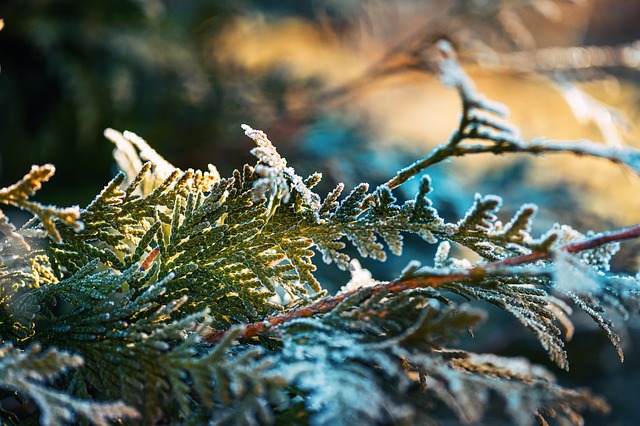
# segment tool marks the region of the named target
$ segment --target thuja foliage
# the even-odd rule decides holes
[[[451,420],[466,424],[499,419],[518,425],[553,422],[580,424],[582,411],[607,412],[607,402],[586,390],[560,387],[551,372],[524,359],[474,353],[458,346],[460,335],[474,330],[486,316],[482,301],[503,308],[534,334],[555,364],[567,370],[569,366],[563,343],[572,336],[571,305],[583,310],[602,328],[622,360],[622,348],[609,314],[628,316],[640,308],[638,277],[610,272],[609,262],[623,240],[638,237],[640,228],[586,234],[559,224],[538,237],[530,235],[536,205],[524,204],[506,224],[496,218],[503,201],[496,195],[474,195],[467,214],[455,222],[444,221],[428,196],[435,183],[423,174],[416,197],[400,203],[392,190],[442,160],[479,153],[532,153],[565,152],[602,157],[640,172],[639,153],[629,148],[612,148],[592,142],[523,141],[506,119],[506,108],[479,95],[445,43],[440,43],[442,81],[459,92],[463,108],[460,123],[450,140],[375,189],[363,182],[346,194],[341,184],[324,196],[313,191],[322,175],[298,176],[263,133],[244,125],[245,134],[255,141],[256,162],[222,178],[212,165],[207,171],[177,169],[133,133],[107,130],[120,171],[86,208],[57,208],[30,200],[54,171],[52,165],[36,166],[19,182],[0,190],[0,202],[32,212],[34,218],[18,229],[0,213],[0,333],[0,382],[4,423],[169,424],[423,424]],[[413,261],[391,282],[376,281],[348,255],[353,245],[361,256],[384,261],[389,254],[400,255],[406,233],[418,234],[428,244],[439,244],[434,260]],[[337,294],[329,295],[314,275],[316,255],[340,268],[352,270],[353,278]],[[475,261],[451,255],[459,245],[477,254]]]

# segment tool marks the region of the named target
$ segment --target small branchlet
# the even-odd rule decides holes
[[[435,148],[430,154],[398,172],[396,176],[388,181],[385,185],[392,189],[397,187],[429,167],[449,158],[473,154],[490,153],[497,155],[507,153],[528,153],[538,155],[548,153],[571,153],[602,158],[617,164],[623,164],[640,175],[640,151],[627,146],[612,146],[586,140],[574,141],[556,141],[539,138],[529,141],[522,141],[518,129],[507,121],[509,111],[504,105],[487,99],[476,91],[475,85],[456,60],[452,45],[443,39],[436,44],[442,56],[440,63],[440,76],[443,83],[456,89],[462,102],[462,111],[458,127],[453,133],[449,141]],[[474,144],[467,141],[481,141]]]
[[[5,389],[21,392],[23,396],[31,398],[37,405],[40,410],[40,424],[45,425],[71,424],[82,419],[98,426],[106,425],[116,419],[135,419],[140,417],[139,411],[121,402],[98,402],[86,400],[82,400],[60,392],[46,384],[62,376],[70,370],[77,369],[83,365],[82,357],[52,348],[45,351],[37,344],[31,346],[24,350],[20,350],[9,343],[4,343],[0,348],[0,386]]]
[[[42,166],[35,166],[18,182],[8,187],[0,188],[0,203],[17,207],[34,214],[39,220],[51,238],[58,243],[62,242],[62,238],[53,220],[58,220],[78,231],[82,230],[84,225],[80,218],[80,207],[61,208],[53,206],[46,206],[28,199],[41,188],[43,183],[49,180],[55,172],[55,167],[50,164]],[[29,246],[25,240],[8,221],[0,209],[0,232],[15,239],[28,248]]]
[[[462,113],[458,128],[453,134],[448,144],[452,147],[467,139],[482,139],[496,142],[501,141],[519,140],[519,130],[505,119],[510,111],[502,104],[492,101],[477,93],[474,83],[456,61],[454,50],[450,43],[441,39],[437,44],[438,49],[443,57],[440,63],[440,76],[443,84],[456,89],[462,102]]]
[[[290,194],[290,188],[296,191],[300,196],[305,204],[316,213],[320,208],[320,197],[310,189],[302,177],[298,176],[293,168],[287,166],[286,159],[282,158],[264,132],[253,129],[247,125],[243,124],[242,127],[246,135],[252,139],[258,146],[252,149],[251,153],[258,158],[259,162],[255,169],[256,174],[261,177],[254,184],[254,191],[252,197],[254,202],[259,200],[263,197],[270,199],[278,199],[285,203],[289,202]]]

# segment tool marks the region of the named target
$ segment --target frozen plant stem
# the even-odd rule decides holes
[[[536,251],[529,254],[505,259],[448,274],[403,278],[373,287],[368,297],[373,296],[382,292],[394,294],[416,288],[438,287],[444,284],[458,281],[462,281],[487,275],[489,271],[502,267],[520,265],[553,258],[553,251]],[[260,336],[274,327],[293,320],[329,312],[345,299],[358,293],[362,288],[339,294],[340,295],[326,297],[310,305],[297,308],[283,314],[279,315],[246,325],[239,338],[250,338]],[[606,244],[640,238],[640,224],[632,227],[608,233],[582,241],[568,244],[561,249],[569,253],[576,253],[597,248]],[[226,335],[227,330],[212,332],[202,337],[204,341],[214,344],[219,341]]]
[[[458,157],[473,154],[492,153],[498,155],[505,153],[525,153],[538,155],[548,153],[568,153],[603,158],[617,164],[624,164],[633,170],[636,174],[640,175],[640,167],[637,163],[638,159],[634,157],[634,151],[628,148],[615,148],[587,140],[566,142],[538,139],[529,142],[523,141],[503,141],[497,142],[493,145],[479,144],[466,144],[462,143],[452,146],[451,144],[441,145],[432,151],[429,155],[398,172],[396,176],[385,183],[390,189],[394,189],[415,176],[422,171],[433,165],[452,157]]]
[[[636,174],[640,174],[640,159],[635,151],[627,147],[617,148],[586,140],[574,141],[554,141],[539,138],[529,141],[522,140],[517,129],[506,120],[509,112],[505,106],[497,102],[489,100],[477,92],[473,82],[457,62],[452,48],[448,42],[442,41],[436,43],[442,57],[440,64],[440,76],[443,84],[452,87],[457,91],[462,103],[462,111],[458,127],[453,133],[449,141],[437,147],[424,158],[399,171],[395,177],[384,184],[393,190],[422,171],[435,164],[452,157],[457,157],[471,154],[492,153],[497,155],[507,153],[527,153],[531,154],[558,153],[569,153],[603,158],[618,164],[624,164],[632,169]],[[473,144],[463,143],[468,140],[477,140],[483,142]]]

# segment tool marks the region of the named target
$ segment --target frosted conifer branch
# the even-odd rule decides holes
[[[0,388],[18,392],[34,401],[40,410],[40,423],[46,426],[76,423],[80,418],[88,420],[96,426],[108,426],[111,420],[127,418],[137,418],[141,415],[137,410],[121,402],[96,402],[79,399],[46,384],[65,374],[68,370],[77,369],[83,365],[83,359],[77,355],[51,348],[43,352],[39,344],[33,345],[25,350],[19,350],[9,343],[0,346]]]
[[[337,424],[353,417],[367,423],[436,423],[445,406],[462,423],[480,423],[497,404],[513,424],[528,426],[535,418],[545,425],[544,415],[580,425],[580,410],[607,411],[606,402],[584,390],[572,391],[555,384],[551,373],[524,360],[476,354],[448,347],[461,332],[469,331],[484,318],[483,312],[448,299],[452,294],[496,304],[532,330],[553,361],[566,369],[568,365],[563,345],[572,335],[571,306],[553,294],[561,293],[593,318],[621,354],[621,344],[604,308],[624,315],[640,311],[637,276],[610,274],[609,263],[621,240],[639,237],[640,231],[633,228],[594,237],[560,225],[535,241],[530,234],[535,205],[524,205],[505,226],[498,220],[499,196],[479,194],[467,215],[456,223],[441,218],[430,198],[431,182],[425,175],[415,198],[396,200],[392,189],[430,165],[452,157],[477,153],[529,152],[566,152],[599,156],[640,169],[637,152],[630,150],[609,150],[589,142],[522,141],[507,119],[507,109],[482,97],[458,63],[450,44],[438,42],[442,82],[456,89],[463,103],[460,123],[450,140],[373,192],[364,182],[341,198],[341,183],[323,201],[311,190],[321,178],[318,173],[303,179],[283,159],[263,132],[242,126],[256,144],[257,166],[248,165],[222,180],[212,167],[208,172],[176,169],[133,133],[105,132],[117,144],[114,154],[122,170],[82,213],[85,229],[77,234],[68,225],[57,228],[64,241],[17,253],[10,238],[0,240],[0,289],[20,289],[2,293],[0,333],[20,345],[39,340],[52,349],[41,357],[35,349],[18,348],[36,368],[21,369],[0,352],[3,390],[22,393],[38,404],[41,424],[80,421],[83,415],[98,425],[138,417],[146,423],[276,424],[281,423]],[[400,255],[411,232],[431,243],[441,242],[432,268],[413,262],[392,282],[378,282],[348,257],[347,242],[363,256],[383,261],[389,253]],[[326,261],[352,271],[352,280],[336,296],[328,297],[313,274],[318,251]],[[401,69],[431,69],[431,59],[418,56],[435,44],[433,36],[421,37],[410,53],[412,62],[388,60],[354,86]],[[477,0],[468,12],[498,17],[511,35],[525,30],[515,14]],[[30,242],[42,227],[16,230],[0,215],[0,228]],[[480,255],[479,263],[456,258],[450,243],[460,244]],[[552,0],[520,0],[513,4],[546,7]],[[127,401],[98,403],[76,399],[87,396]],[[18,374],[28,378],[22,387],[6,381]],[[56,346],[80,354],[82,358],[58,351]],[[51,309],[61,300],[65,309]]]
[[[624,164],[640,176],[640,151],[627,146],[611,146],[587,140],[571,141],[558,141],[539,138],[527,142],[520,138],[518,129],[507,121],[508,109],[501,104],[487,99],[476,92],[475,85],[456,60],[452,46],[447,41],[441,41],[437,44],[442,56],[440,64],[441,79],[442,83],[457,90],[462,102],[462,112],[458,126],[447,143],[438,146],[424,158],[399,171],[396,176],[389,180],[385,185],[392,189],[397,187],[427,168],[452,157],[484,153],[492,153],[497,155],[505,153],[527,153],[534,154],[557,153],[570,153],[602,158],[618,164]],[[467,143],[467,140],[480,140],[482,143]]]
[[[471,288],[473,283],[497,277],[525,273],[523,269],[509,269],[512,267],[525,264],[533,264],[538,261],[555,258],[554,251],[535,251],[528,254],[457,270],[446,270],[438,271],[430,269],[423,273],[415,265],[398,279],[387,283],[382,283],[368,289],[368,295],[363,301],[378,294],[397,294],[420,288],[436,288],[459,282],[469,282]],[[325,297],[310,305],[293,309],[283,314],[268,318],[262,321],[248,324],[240,337],[249,338],[272,332],[273,328],[300,318],[305,318],[330,312],[346,299],[355,295],[363,289],[356,289],[350,291],[342,292],[335,296]],[[578,253],[621,241],[640,238],[640,224],[633,227],[607,233],[580,241],[570,243],[562,246],[560,250],[569,253]],[[203,340],[212,343],[217,342],[226,335],[226,331],[214,331],[204,336]],[[608,328],[609,324],[599,315],[596,319],[601,322],[601,326],[605,328],[615,346],[618,337]],[[547,270],[534,268],[526,272],[533,275],[540,274],[545,275],[551,273]],[[559,358],[554,358],[562,367],[567,368],[566,354]],[[566,321],[566,316],[561,314],[559,321]],[[622,359],[621,348],[615,347]],[[558,306],[553,301],[547,302],[552,304]]]
[[[253,129],[244,123],[241,127],[249,138],[253,139],[257,146],[251,150],[251,153],[258,158],[259,163],[255,168],[255,172],[262,177],[254,183],[253,201],[257,201],[264,197],[274,197],[286,204],[289,200],[291,195],[291,189],[294,189],[302,198],[307,206],[311,208],[314,212],[318,212],[321,208],[320,201],[320,197],[309,188],[304,182],[303,178],[296,174],[295,170],[287,165],[286,159],[280,156],[276,149],[263,131]]]
[[[31,170],[18,182],[8,187],[0,188],[0,203],[14,206],[30,212],[38,218],[53,240],[60,244],[62,238],[53,220],[59,220],[70,226],[77,231],[82,230],[84,226],[80,218],[80,211],[79,207],[60,208],[55,206],[48,206],[28,200],[41,188],[43,183],[49,180],[55,172],[55,167],[49,163],[43,166],[32,166]],[[28,248],[28,245],[21,235],[16,232],[14,227],[7,220],[0,209],[0,232],[15,238]]]

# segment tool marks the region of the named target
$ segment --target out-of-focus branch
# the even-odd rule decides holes
[[[440,66],[441,78],[443,83],[457,90],[462,102],[462,112],[459,125],[448,142],[437,147],[425,157],[398,172],[394,177],[384,184],[392,189],[397,187],[427,168],[448,158],[473,154],[486,153],[500,154],[507,153],[531,153],[535,154],[554,153],[570,153],[603,158],[627,166],[640,176],[640,151],[629,147],[614,147],[586,140],[564,142],[541,139],[525,141],[520,138],[518,130],[505,120],[509,111],[502,105],[488,99],[476,92],[473,82],[457,62],[451,45],[445,41],[440,41],[437,45],[442,55]],[[483,142],[476,144],[463,143],[469,140],[477,140]]]

